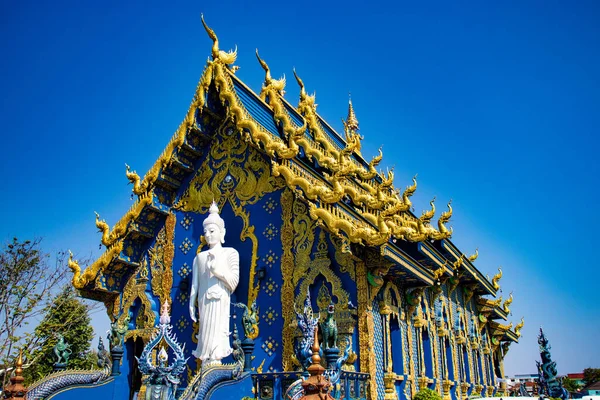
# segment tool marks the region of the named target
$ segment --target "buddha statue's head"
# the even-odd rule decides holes
[[[214,200],[209,209],[209,214],[207,218],[203,221],[204,235],[207,244],[211,248],[220,243],[224,243],[225,231],[226,233],[224,220],[220,216],[218,207]]]

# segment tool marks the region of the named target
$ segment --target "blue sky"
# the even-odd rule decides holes
[[[418,172],[419,187],[413,201],[418,214],[436,194],[438,209],[453,198],[453,242],[467,254],[479,247],[478,269],[492,275],[500,264],[504,268],[503,295],[514,290],[513,321],[527,318],[520,344],[511,348],[505,363],[506,374],[534,372],[538,354],[536,336],[540,325],[546,329],[560,373],[577,372],[588,366],[600,367],[600,351],[596,339],[600,326],[597,292],[599,264],[591,257],[600,221],[597,210],[599,164],[597,157],[600,122],[600,53],[599,10],[596,2],[518,1],[494,2],[259,2],[174,2],[168,7],[161,2],[3,2],[0,6],[0,62],[2,147],[0,160],[3,182],[0,203],[0,240],[41,236],[48,251],[70,248],[81,257],[98,255],[99,236],[94,225],[94,210],[112,224],[130,207],[130,188],[124,174],[126,162],[142,175],[154,162],[185,115],[212,44],[200,25],[200,12],[217,33],[224,50],[238,46],[238,76],[258,92],[264,75],[253,54],[257,47],[276,78],[285,73],[288,79],[286,98],[296,105],[299,93],[291,72],[294,66],[310,91],[316,91],[319,113],[340,131],[350,91],[364,138],[363,153],[369,158],[383,144],[385,167],[395,166],[396,186],[405,187]],[[106,320],[96,314],[98,330],[106,326]]]

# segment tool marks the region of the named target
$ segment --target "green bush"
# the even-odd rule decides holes
[[[435,391],[432,390],[428,388],[424,388],[419,391],[413,398],[413,400],[442,400],[441,396]]]

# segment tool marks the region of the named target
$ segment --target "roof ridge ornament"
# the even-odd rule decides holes
[[[351,93],[349,92],[348,114],[347,118],[345,122],[345,126],[350,130],[354,131],[358,131],[359,129],[359,121],[358,121],[356,116],[351,98]]]
[[[360,155],[361,145],[361,141],[365,138],[358,133],[359,127],[359,123],[356,117],[352,102],[350,92],[349,95],[348,115],[346,120],[341,119],[344,126],[345,137],[346,135],[347,148],[355,152]]]
[[[261,66],[265,71],[265,80],[261,91],[260,96],[263,100],[265,100],[267,93],[270,89],[276,91],[282,97],[285,93],[285,88],[286,82],[285,73],[281,79],[273,79],[271,75],[269,66],[264,60],[260,58],[259,53],[257,48],[256,50],[256,56]]]
[[[478,248],[476,248],[475,253],[468,257],[468,260],[472,263],[477,259],[479,255],[478,250]]]
[[[511,291],[508,298],[505,300],[502,306],[502,308],[507,314],[510,313],[510,308],[509,308],[513,301],[513,292]]]
[[[208,35],[213,42],[212,49],[211,48],[212,57],[214,62],[220,62],[228,66],[229,66],[235,62],[237,57],[237,46],[234,50],[227,52],[223,51],[219,49],[219,43],[218,38],[216,34],[206,23],[204,19],[203,14],[201,14],[201,20],[204,27]],[[233,73],[240,67],[230,67]]]
[[[520,322],[516,325],[514,329],[514,333],[519,337],[521,336],[521,333],[520,332],[524,325],[525,321],[524,322],[524,317],[522,317]]]
[[[316,91],[311,95],[307,94],[304,83],[301,79],[296,72],[294,67],[293,72],[296,80],[300,88],[300,103],[298,107],[299,109],[303,105],[309,106],[314,111],[316,111],[317,104],[315,103],[316,99]]]
[[[503,274],[501,267],[498,268],[498,273],[494,275],[491,282],[495,290],[499,290],[500,288],[499,281],[501,278]]]

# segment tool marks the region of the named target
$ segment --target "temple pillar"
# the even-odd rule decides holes
[[[253,340],[248,338],[246,338],[242,341],[241,346],[244,352],[244,372],[250,372],[252,369],[252,363],[253,355],[255,344]]]
[[[112,376],[116,376],[121,374],[120,370],[121,360],[123,356],[124,352],[123,346],[116,346],[111,349],[112,366],[111,375]]]

